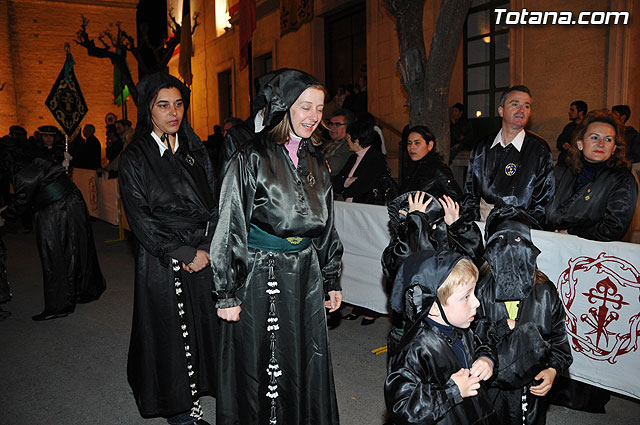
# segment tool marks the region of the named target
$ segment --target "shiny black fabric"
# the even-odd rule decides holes
[[[266,78],[260,81],[260,87],[258,99],[260,104],[264,102],[264,123],[266,127],[271,128],[280,122],[284,116],[285,112],[289,110],[301,93],[307,88],[311,86],[322,85],[315,77],[300,70],[283,68],[272,72],[272,78]]]
[[[280,323],[275,344],[276,358],[283,374],[278,380],[277,417],[279,424],[316,425],[339,424],[325,316],[324,295],[328,290],[341,290],[338,281],[342,251],[342,245],[335,230],[332,194],[329,173],[320,156],[308,154],[299,159],[305,161],[306,175],[295,169],[285,147],[274,142],[267,132],[262,132],[256,140],[241,147],[231,160],[227,168],[220,195],[220,218],[211,247],[211,256],[215,287],[219,298],[217,306],[223,308],[241,304],[240,322],[222,322],[219,388],[217,400],[217,423],[247,425],[268,423],[271,399],[266,396],[268,383],[267,366],[270,359],[270,334],[267,330],[270,303],[266,289],[271,266],[280,292],[276,297],[275,311]],[[246,247],[250,223],[273,235],[281,237],[311,237],[313,245],[297,254],[272,253]]]
[[[556,171],[558,178],[556,185],[556,193],[548,208],[546,229],[551,230],[566,230],[570,233],[586,239],[600,241],[620,241],[625,234],[631,222],[635,209],[638,193],[638,187],[634,178],[630,171],[624,168],[614,167],[602,169],[591,182],[575,191],[576,182],[579,176],[572,172],[570,168],[558,167]]]
[[[532,243],[529,219],[524,211],[510,206],[495,207],[488,216],[485,229],[485,238],[487,242],[484,256],[487,260],[496,281],[496,301],[510,301],[521,300],[527,297],[531,290],[537,266],[536,260],[541,251]]]
[[[410,255],[405,260],[398,271],[390,298],[390,303],[393,310],[397,312],[403,312],[408,316],[414,315],[430,308],[437,297],[437,291],[455,266],[463,257],[462,255],[446,251],[435,252],[437,251],[424,250]],[[420,311],[415,312],[416,302],[405,303],[404,295],[409,287],[419,285],[422,289],[421,293],[423,301],[419,303]]]
[[[400,186],[400,193],[404,193],[414,191],[422,191],[427,192],[434,196],[436,200],[444,195],[451,197],[454,201],[460,203],[462,199],[462,191],[456,181],[450,168],[442,162],[440,155],[432,150],[425,157],[418,161],[410,161]]]
[[[549,147],[543,139],[527,131],[520,152],[511,144],[504,148],[499,144],[491,149],[496,133],[481,141],[472,152],[464,188],[464,199],[461,206],[462,213],[475,222],[480,219],[479,206],[481,197],[489,204],[497,204],[501,201],[506,204],[525,209],[531,220],[532,228],[542,229],[547,205],[553,197],[555,186],[553,171],[553,161]]]
[[[425,425],[436,424],[449,424],[453,425],[480,424],[492,425],[497,423],[492,404],[487,394],[486,383],[482,382],[477,396],[462,398],[456,383],[449,377],[465,366],[460,364],[451,346],[452,341],[423,318],[417,321],[404,336],[396,353],[391,356],[389,369],[384,388],[385,397],[388,413],[394,424],[402,425],[407,424]],[[467,358],[474,360],[481,356],[495,359],[489,346],[481,344],[469,329],[459,331],[462,336],[462,341]]]
[[[181,281],[184,315],[196,385],[196,398],[203,395],[214,395],[217,370],[217,316],[211,290],[212,275],[210,266],[196,273],[189,273],[181,269],[174,273],[170,265],[172,257],[184,263],[191,262],[198,248],[207,252],[217,220],[217,203],[212,189],[215,185],[215,176],[206,150],[187,122],[188,90],[178,80],[165,74],[155,74],[151,80],[144,79],[139,85],[140,105],[148,105],[155,87],[168,82],[180,89],[185,103],[185,115],[178,136],[179,147],[175,153],[166,150],[162,157],[147,125],[147,112],[143,106],[138,107],[138,123],[133,141],[121,155],[119,179],[122,199],[129,224],[136,239],[135,277],[133,318],[127,368],[128,380],[142,416],[171,416],[190,410],[193,400],[191,391],[174,279],[177,275]],[[195,161],[191,166],[188,155]]]
[[[353,198],[353,202],[360,203],[373,203],[375,197],[373,190],[379,188],[382,176],[387,170],[387,164],[382,154],[375,149],[369,148],[358,165],[352,176],[358,179],[347,187],[344,187],[344,183],[347,178],[357,159],[357,155],[354,153],[350,156],[344,166],[338,174],[333,180],[333,187],[334,193],[342,195],[342,199]]]
[[[435,199],[430,203],[425,213],[415,211],[408,214],[406,218],[399,213],[399,209],[408,210],[408,192],[397,198],[388,205],[389,218],[392,225],[392,237],[388,245],[383,252],[382,259],[383,272],[387,278],[388,289],[389,294],[398,269],[407,256],[412,253],[424,250],[449,250],[469,257],[477,264],[481,263],[484,250],[481,232],[475,222],[466,220],[462,217],[448,227],[444,222],[442,205]]]
[[[507,324],[508,314],[505,304],[496,300],[496,282],[488,267],[482,267],[476,290],[476,295],[481,304],[472,327],[480,339],[496,347],[498,371],[494,373],[489,392],[500,421],[494,423],[507,424],[522,424],[521,395],[526,390],[528,404],[526,416],[528,424],[544,424],[548,400],[532,395],[529,391],[535,377],[541,370],[552,367],[559,373],[567,369],[572,363],[572,357],[568,341],[564,319],[564,307],[552,282],[547,280],[533,285],[529,295],[520,301],[514,330],[510,330]]]
[[[81,193],[65,174],[65,170],[57,163],[45,158],[36,158],[22,168],[14,170],[13,180],[15,195],[12,201],[1,214],[3,218],[14,220],[20,216],[26,207],[33,207],[33,201],[45,187],[59,179],[64,179],[68,188],[64,195],[51,203],[39,205],[34,214],[34,227],[43,270],[43,280],[45,304],[44,309],[45,314],[53,314],[73,311],[77,302],[89,302],[97,299],[107,287],[99,266],[88,210]]]

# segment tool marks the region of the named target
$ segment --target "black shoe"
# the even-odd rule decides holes
[[[43,312],[32,317],[32,320],[37,321],[44,321],[68,316],[72,311],[67,310],[59,313],[51,313]]]
[[[354,320],[361,316],[363,314],[356,314],[352,312],[353,313],[346,314],[348,315],[343,316],[343,319],[348,320]]]
[[[363,318],[360,324],[362,326],[367,326],[372,324],[375,323],[376,319],[377,318],[373,318],[367,319],[369,318]]]
[[[200,419],[195,422],[195,425],[209,425],[211,424],[203,419]]]

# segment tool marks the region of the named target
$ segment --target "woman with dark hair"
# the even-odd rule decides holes
[[[382,197],[375,191],[380,189],[380,180],[387,171],[387,165],[385,159],[379,151],[372,148],[372,143],[378,138],[372,124],[360,121],[355,121],[347,126],[347,143],[352,154],[342,169],[333,180],[333,189],[336,194],[341,195],[342,199],[349,202],[377,204]]]
[[[61,164],[40,149],[28,149],[17,141],[9,139],[2,143],[0,158],[0,166],[10,174],[15,194],[11,201],[0,213],[0,221],[17,219],[28,207],[35,212],[33,218],[38,248],[42,265],[44,294],[44,310],[31,318],[35,321],[42,321],[63,317],[73,312],[77,303],[87,303],[98,299],[107,286],[99,266],[89,214],[81,192],[72,181]]]
[[[555,195],[547,210],[547,229],[576,235],[582,238],[599,241],[620,241],[625,234],[632,220],[638,195],[638,187],[630,169],[630,163],[625,158],[626,147],[621,126],[612,114],[606,109],[589,113],[576,132],[569,151],[568,167],[558,166],[556,170],[556,190]]]
[[[462,192],[449,167],[443,162],[440,154],[435,151],[436,142],[433,133],[425,126],[418,125],[409,129],[407,144],[407,150],[409,157],[409,162],[400,183],[400,194],[417,190],[429,193],[438,199],[445,195],[451,197],[454,201],[460,203],[462,196]]]
[[[298,70],[288,69],[277,73],[264,87],[266,103],[264,115],[265,129],[251,141],[241,146],[231,158],[225,173],[220,193],[220,218],[211,246],[211,260],[218,299],[218,316],[222,317],[217,405],[217,423],[250,425],[265,424],[296,424],[333,425],[339,423],[327,329],[325,306],[334,311],[340,307],[342,296],[339,281],[342,245],[334,228],[333,197],[328,169],[314,142],[315,132],[321,122],[326,91],[314,77]]]
[[[176,78],[164,73],[157,73],[143,79],[137,86],[139,95],[138,120],[133,141],[120,156],[120,177],[121,193],[127,217],[136,241],[135,282],[133,321],[128,360],[128,378],[142,417],[163,416],[171,425],[208,424],[202,418],[199,397],[214,394],[216,378],[217,322],[214,300],[211,293],[212,275],[209,267],[209,246],[217,221],[217,200],[214,192],[215,176],[206,149],[185,118],[189,103],[189,89]]]

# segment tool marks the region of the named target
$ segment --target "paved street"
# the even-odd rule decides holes
[[[14,299],[3,307],[13,315],[0,323],[0,425],[62,425],[165,424],[163,419],[142,420],[139,416],[126,379],[126,359],[131,319],[133,284],[133,260],[131,244],[127,241],[105,242],[117,237],[117,229],[100,221],[93,221],[101,267],[107,281],[107,290],[97,302],[77,306],[76,311],[68,317],[45,322],[34,323],[30,317],[42,310],[42,277],[34,234],[23,234],[20,225],[9,226],[2,235],[7,247],[7,266]],[[336,329],[330,331],[332,353],[341,421],[342,425],[382,425],[385,419],[382,385],[385,375],[385,354],[375,355],[371,351],[385,344],[390,324],[386,318],[381,318],[373,326],[361,327],[358,321],[345,321]],[[554,407],[548,417],[547,424],[607,424],[626,425],[637,424],[640,416],[640,403],[615,396],[607,407],[609,412],[603,415],[589,414]],[[214,424],[214,399],[204,399],[205,419]]]

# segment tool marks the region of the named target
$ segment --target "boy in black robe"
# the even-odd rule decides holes
[[[444,251],[436,254],[432,251],[422,251],[408,257],[400,268],[391,297],[391,305],[395,311],[405,310],[406,317],[413,323],[405,334],[397,351],[391,358],[385,386],[385,398],[390,418],[397,424],[495,424],[494,411],[485,389],[480,384],[492,377],[494,364],[492,352],[488,346],[480,344],[469,329],[479,303],[474,294],[477,271],[471,260],[459,254]]]

